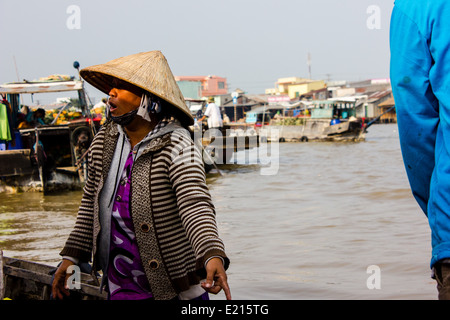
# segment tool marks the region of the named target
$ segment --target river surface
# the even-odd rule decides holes
[[[216,208],[219,231],[231,260],[228,276],[233,299],[261,299],[289,300],[310,299],[437,299],[436,284],[430,277],[430,233],[427,221],[411,194],[403,166],[396,124],[372,125],[364,142],[348,143],[314,142],[272,144],[270,156],[262,148],[236,154],[237,165],[221,167],[221,174],[209,175],[208,182]],[[73,226],[82,192],[70,192],[65,194],[45,196],[39,193],[0,194],[0,247],[5,255],[55,265],[59,260],[59,252]],[[221,293],[213,299],[225,299]]]

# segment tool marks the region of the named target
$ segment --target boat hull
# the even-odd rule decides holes
[[[84,121],[64,126],[47,126],[34,129],[20,130],[20,149],[0,151],[0,192],[16,192],[37,191],[47,193],[80,189],[84,186],[86,167],[85,154],[93,137],[90,127]]]
[[[331,119],[306,119],[305,124],[301,125],[270,125],[260,129],[259,135],[270,142],[294,142],[298,141],[302,142],[313,141],[365,141],[365,134],[363,125],[361,121],[344,121],[331,125]]]

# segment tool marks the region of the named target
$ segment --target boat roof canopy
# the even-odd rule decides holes
[[[78,80],[73,80],[69,81],[58,81],[36,82],[24,82],[8,83],[0,85],[0,94],[24,94],[43,93],[58,92],[71,91],[75,91],[82,90],[83,86],[82,81]]]

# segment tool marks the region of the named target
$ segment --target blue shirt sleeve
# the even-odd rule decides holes
[[[417,24],[398,8],[394,7],[391,19],[390,44],[391,52],[391,64],[390,68],[392,87],[395,100],[400,141],[406,172],[411,186],[412,192],[422,210],[427,214],[427,207],[430,191],[430,184],[435,164],[435,148],[437,132],[439,121],[439,104],[430,84],[430,70],[433,64],[433,60],[428,45],[427,35],[420,30]]]

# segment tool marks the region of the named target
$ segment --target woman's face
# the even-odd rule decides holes
[[[142,90],[134,86],[123,81],[118,80],[114,80],[113,84],[113,88],[110,90],[109,95],[110,96],[108,102],[109,102],[110,112],[113,116],[120,116],[134,110],[138,108],[141,102]]]

